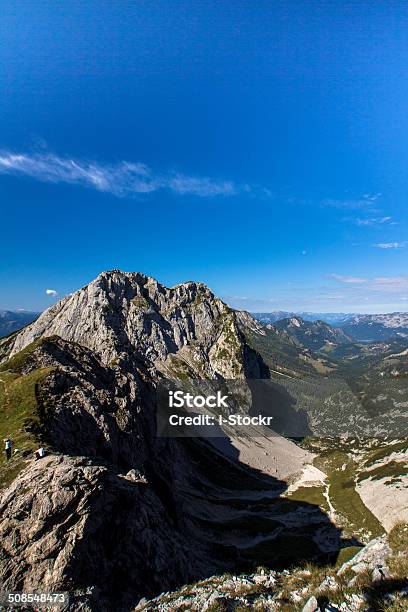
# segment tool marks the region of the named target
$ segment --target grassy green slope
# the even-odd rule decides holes
[[[264,361],[271,371],[271,373],[278,372],[289,376],[299,377],[329,372],[331,368],[329,363],[314,357],[306,351],[302,351],[300,348],[283,336],[281,336],[274,331],[265,328],[265,335],[259,334],[244,328],[243,332],[250,347],[259,353]]]
[[[39,345],[41,341],[37,341],[0,366],[0,441],[9,436],[13,439],[13,451],[18,450],[8,462],[2,445],[2,453],[0,457],[0,487],[7,486],[17,475],[24,465],[25,458],[30,456],[40,443],[44,444],[46,409],[45,404],[41,398],[41,390],[44,382],[53,370],[53,367],[38,368],[23,376],[21,371],[30,355]]]

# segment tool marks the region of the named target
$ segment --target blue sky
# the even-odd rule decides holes
[[[408,303],[408,35],[408,5],[403,2],[333,1],[239,2],[76,1],[68,2],[3,0],[0,7],[0,192],[3,226],[1,243],[0,308],[42,309],[93,279],[103,269],[139,270],[169,285],[192,279],[204,282],[235,307],[261,311],[273,309],[378,312],[406,310]]]

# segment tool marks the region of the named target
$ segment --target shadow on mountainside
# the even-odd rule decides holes
[[[84,602],[95,612],[131,610],[142,597],[148,597],[218,573],[250,571],[260,565],[279,570],[310,560],[318,564],[333,562],[340,547],[357,543],[343,539],[341,531],[317,505],[280,497],[287,487],[285,481],[239,463],[238,450],[225,440],[228,458],[200,438],[180,439],[156,437],[156,395],[154,386],[142,370],[129,372],[104,366],[85,348],[59,340],[49,340],[34,350],[17,372],[23,376],[34,368],[52,367],[52,371],[38,392],[39,412],[43,411],[51,447],[49,456],[38,462],[33,461],[2,498],[0,532],[0,579],[5,590],[26,590],[28,578],[31,590],[66,590],[72,594],[72,610]]]
[[[186,440],[192,460],[196,460],[205,476],[196,482],[196,496],[201,498],[201,503],[215,506],[213,517],[217,518],[217,508],[229,508],[229,515],[215,526],[219,544],[225,539],[228,546],[232,541],[237,553],[236,558],[246,570],[262,563],[273,569],[280,569],[314,559],[318,564],[334,561],[337,557],[337,552],[341,547],[361,544],[355,539],[343,539],[341,530],[333,524],[328,516],[318,505],[282,497],[288,486],[285,481],[239,462],[239,453],[229,440],[224,440],[224,445],[228,445],[228,449],[224,448],[222,455],[214,451],[213,447],[203,440]],[[202,512],[198,512],[196,516],[199,522],[202,518]],[[225,458],[224,453],[228,454],[229,459]]]
[[[360,545],[358,541],[343,539],[341,531],[317,505],[280,498],[287,483],[224,457],[200,439],[157,440],[156,457],[143,465],[148,485],[129,481],[111,473],[93,499],[81,538],[76,542],[66,575],[70,583],[83,590],[92,585],[96,587],[92,599],[96,610],[122,609],[129,610],[143,597],[152,597],[164,591],[177,589],[185,584],[226,572],[250,572],[260,565],[279,571],[311,560],[317,565],[335,562],[340,547]]]
[[[285,387],[269,379],[265,380],[253,380],[247,381],[251,391],[251,408],[249,413],[251,416],[260,414],[273,417],[273,419],[270,429],[282,436],[299,439],[313,434],[309,424],[307,411],[298,407],[298,399],[291,394]]]

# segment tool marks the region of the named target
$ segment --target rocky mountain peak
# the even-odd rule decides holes
[[[165,375],[178,377],[186,372],[204,378],[219,376],[227,378],[243,377],[246,370],[246,352],[245,341],[239,329],[236,313],[214,295],[205,284],[189,281],[170,288],[166,287],[153,278],[137,272],[132,273],[113,270],[101,274],[92,282],[62,300],[43,313],[39,319],[19,333],[10,347],[9,357],[14,355],[39,337],[57,336],[95,351],[106,365],[123,358],[130,362],[143,362],[148,369],[158,371]],[[255,368],[253,375],[258,377],[259,369]]]
[[[295,327],[301,327],[305,322],[300,317],[296,316],[289,317],[288,324]]]
[[[293,316],[276,322],[275,325],[280,331],[285,331],[293,338],[302,345],[309,349],[317,350],[322,347],[328,342],[334,344],[342,344],[351,342],[351,338],[346,335],[342,329],[335,328],[321,320],[309,321],[305,320],[299,316]]]

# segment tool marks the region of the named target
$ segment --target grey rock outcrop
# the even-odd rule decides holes
[[[160,284],[154,279],[139,273],[129,273],[116,270],[100,274],[96,279],[80,290],[68,296],[43,313],[36,321],[21,332],[15,339],[9,351],[12,356],[40,337],[56,335],[66,340],[78,343],[97,353],[105,364],[122,359],[143,362],[151,370],[158,370],[171,377],[185,370],[198,378],[219,377],[227,378],[260,377],[261,365],[257,359],[250,361],[245,354],[250,352],[238,327],[236,313],[219,299],[202,283],[188,282],[170,289]]]
[[[169,290],[147,276],[116,271],[104,273],[86,287],[59,302],[28,327],[2,344],[3,365],[14,380],[46,368],[46,378],[35,387],[38,427],[29,433],[47,447],[48,457],[39,460],[25,459],[21,472],[3,492],[0,502],[0,581],[6,590],[69,590],[73,596],[72,611],[83,608],[98,612],[132,609],[139,600],[196,579],[258,562],[264,539],[274,550],[274,558],[291,562],[295,541],[301,543],[308,558],[320,554],[313,535],[322,530],[339,541],[339,532],[317,506],[278,498],[286,483],[234,461],[202,440],[176,440],[156,437],[156,383],[161,377],[226,378],[262,377],[265,368],[258,354],[247,345],[242,329],[246,316],[239,316],[200,283],[186,283]],[[289,531],[292,545],[288,547],[285,532]],[[305,543],[305,527],[310,538]]]
[[[75,610],[80,602],[87,602],[92,610],[110,610],[116,598],[117,610],[123,605],[123,596],[129,589],[129,582],[137,593],[144,590],[147,577],[150,585],[162,585],[162,572],[173,577],[173,581],[180,580],[191,571],[189,565],[192,561],[184,549],[187,544],[182,535],[173,529],[165,508],[153,491],[121,479],[108,466],[96,465],[86,458],[52,455],[32,464],[14,482],[2,498],[0,508],[2,519],[0,528],[2,589],[34,592],[40,587],[44,591],[69,591],[71,600],[71,609]],[[104,582],[114,586],[108,598],[102,587]],[[150,553],[153,546],[155,554]]]
[[[311,596],[306,603],[302,610],[302,612],[318,612],[320,608],[317,600],[315,596]]]
[[[224,500],[220,518],[218,497],[230,496],[229,477],[233,486],[241,478],[244,486],[262,487],[257,478],[199,443],[157,438],[155,432],[155,383],[143,364],[138,369],[132,360],[109,366],[105,365],[98,354],[78,344],[56,337],[39,339],[6,363],[13,375],[23,378],[37,371],[48,371],[47,376],[36,389],[39,425],[31,434],[47,447],[47,457],[38,461],[28,458],[20,474],[4,492],[0,500],[0,581],[6,590],[65,590],[71,592],[73,611],[83,604],[94,611],[127,610],[142,596],[160,592],[164,586],[173,587],[192,578],[227,568],[237,560],[237,551],[228,544],[215,543],[213,524],[233,511]],[[218,470],[223,473],[223,484],[213,482]]]
[[[134,597],[161,589],[164,581],[173,586],[188,576],[207,572],[213,562],[208,553],[208,545],[193,540],[189,517],[185,514],[183,528],[179,529],[181,495],[176,484],[172,489],[165,482],[182,479],[184,488],[189,486],[189,464],[182,447],[155,438],[154,393],[141,374],[104,366],[92,352],[78,345],[54,337],[38,343],[19,362],[18,367],[21,377],[41,368],[48,368],[50,372],[37,392],[42,429],[31,433],[41,436],[48,456],[37,461],[28,458],[22,471],[3,493],[0,502],[0,581],[5,589],[31,591],[41,589],[70,591],[73,600],[72,611],[82,602],[92,610],[128,609]]]
[[[359,552],[349,561],[343,564],[339,569],[338,574],[341,575],[350,569],[356,574],[369,570],[376,572],[380,567],[382,570],[384,575],[388,574],[387,565],[387,559],[391,554],[391,549],[388,543],[385,535],[372,540]],[[383,575],[379,572],[378,572],[380,580]]]
[[[193,584],[187,585],[176,591],[164,593],[149,601],[145,599],[140,602],[133,612],[174,612],[188,609],[196,612],[219,605],[222,610],[262,610],[273,612],[284,610],[291,610],[301,612],[365,612],[389,609],[389,605],[393,603],[392,609],[405,610],[408,590],[407,579],[399,579],[392,576],[380,580],[366,572],[364,577],[355,587],[355,593],[351,584],[345,586],[343,574],[345,566],[349,569],[359,565],[362,560],[367,561],[366,570],[391,550],[384,538],[377,538],[371,542],[338,571],[334,568],[330,569],[325,566],[313,568],[313,573],[309,567],[292,568],[281,571],[269,571],[262,569],[250,574],[212,576],[208,579]],[[316,587],[315,578],[325,576],[320,585]]]

